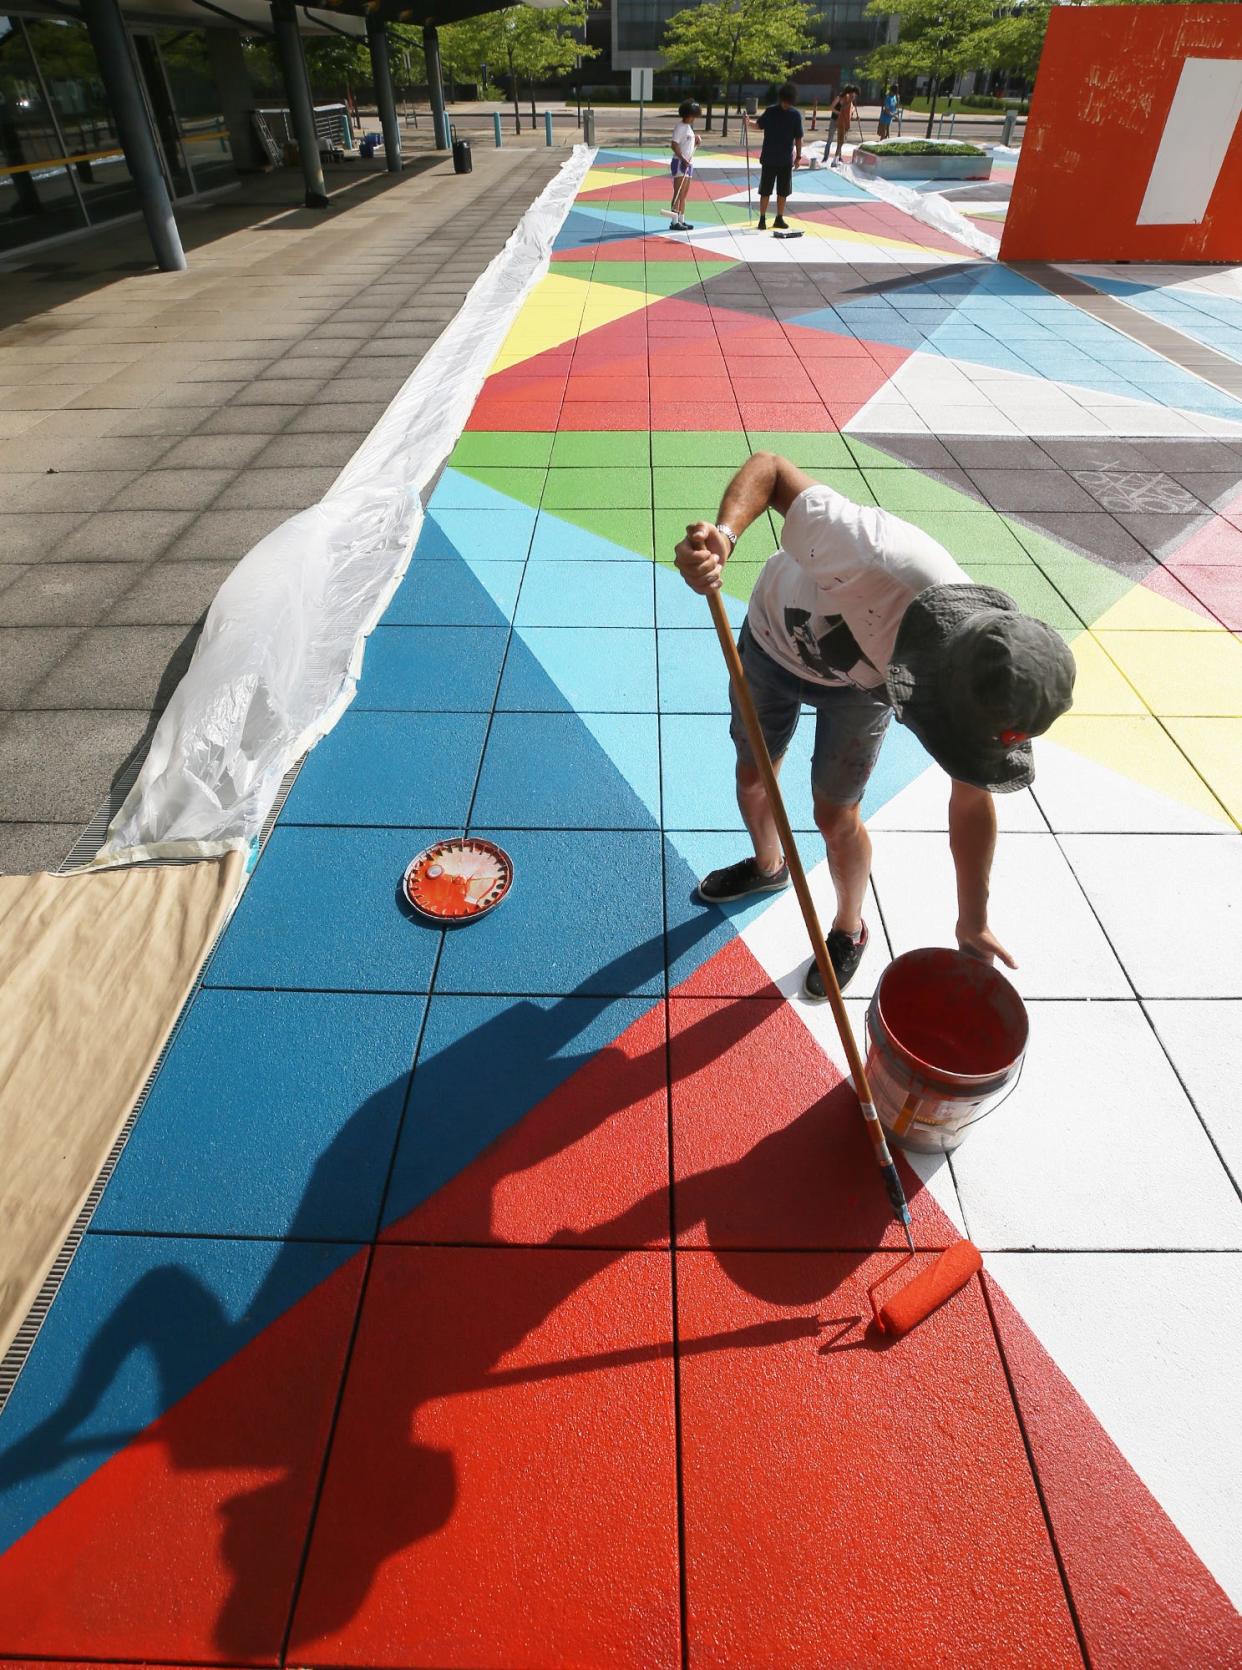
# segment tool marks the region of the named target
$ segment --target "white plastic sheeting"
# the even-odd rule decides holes
[[[353,699],[366,637],[380,620],[408,564],[423,518],[422,495],[455,442],[522,301],[548,268],[552,244],[595,154],[593,147],[579,146],[525,214],[506,245],[475,282],[456,318],[426,355],[321,502],[283,522],[245,556],[214,598],[189,667],[158,724],[146,759],[93,864],[103,866],[146,859],[207,857],[251,844],[257,836],[289,767],[334,725]]]
[[[956,239],[983,257],[996,259],[999,248],[999,238],[984,231],[936,189],[922,190],[863,172],[851,162],[844,165],[841,171],[851,182],[905,212],[918,221]],[[1006,162],[1018,154],[998,148],[992,153]],[[940,182],[941,186],[963,184],[967,182]]]

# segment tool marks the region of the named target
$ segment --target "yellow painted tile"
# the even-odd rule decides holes
[[[1218,622],[1160,595],[1144,585],[1135,585],[1131,590],[1091,623],[1094,631],[1193,631],[1218,632],[1224,630]]]
[[[1047,734],[1049,740],[1222,824],[1228,826],[1220,800],[1205,785],[1203,778],[1167,733],[1162,723],[1149,715],[1087,715],[1074,711],[1062,717]],[[1242,773],[1239,773],[1239,799],[1242,803]],[[1236,743],[1242,756],[1242,733]]]
[[[587,171],[580,188],[581,192],[640,181],[651,176],[641,172],[632,172],[602,168],[592,168]]]
[[[1147,706],[1160,716],[1242,717],[1242,644],[1230,633],[1134,632],[1099,632],[1097,627],[1092,633],[1142,696]]]
[[[1172,718],[1167,721],[1168,730],[1225,805],[1236,822],[1242,825],[1242,718]]]
[[[1083,632],[1070,641],[1077,668],[1074,693],[1074,712],[1080,715],[1142,714],[1146,712],[1143,702],[1089,633]]]

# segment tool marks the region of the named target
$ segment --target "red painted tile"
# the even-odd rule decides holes
[[[827,408],[821,403],[801,402],[785,402],[778,399],[759,401],[751,399],[739,401],[744,427],[753,430],[773,431],[784,430],[807,431],[831,429],[836,427],[830,420]]]
[[[531,403],[518,400],[489,401],[485,393],[475,405],[465,426],[468,431],[548,432],[556,429],[561,408],[559,403]]]
[[[820,397],[810,378],[799,367],[783,365],[779,371],[761,368],[754,371],[742,370],[736,363],[731,372],[732,387],[740,403],[771,401],[776,396],[791,403],[818,402]],[[740,365],[748,365],[756,362],[742,361]]]
[[[907,1337],[884,1351],[867,1348],[860,1320],[869,1314],[865,1288],[893,1264],[889,1255],[679,1253],[677,1263],[689,1647],[694,1666],[837,1666],[844,1670],[1069,1670],[1082,1662],[977,1280]],[[1140,1655],[1131,1664],[1177,1663]]]
[[[904,1243],[892,1216],[854,1093],[787,1003],[778,999],[674,999],[670,1001],[675,1226],[679,1245],[721,1247],[818,1248],[898,1246]],[[918,1244],[940,1248],[959,1238],[944,1215],[899,1156]]]
[[[600,375],[575,374],[569,378],[564,395],[566,402],[648,401],[649,397],[649,385],[646,377],[611,377]]]
[[[364,1271],[360,1254],[280,1318],[101,1467],[0,1559],[0,1651],[69,1657],[87,1652],[94,1660],[162,1658],[200,1662],[278,1662]]]
[[[828,403],[857,399],[864,402],[877,392],[889,379],[887,373],[873,361],[836,360],[824,368],[810,371],[808,375],[819,397]]]
[[[805,341],[799,343],[797,356],[810,370],[818,362],[826,360],[871,360],[871,352],[867,345],[856,338],[824,332],[813,333],[820,339],[812,343]]]
[[[642,1246],[667,1244],[669,1225],[665,1020],[663,1004],[655,1006],[530,1112],[507,1134],[421,1206],[385,1231],[385,1241],[538,1244],[568,1230],[581,1245]]]
[[[993,1279],[985,1277],[997,1325],[1057,1543],[1093,1665],[1100,1670],[1132,1670],[1136,1666],[1230,1666],[1242,1663],[1242,1618],[1107,1435],[1085,1402],[1053,1361]]]
[[[1190,607],[1198,605],[1201,612],[1209,613],[1231,630],[1242,630],[1242,568],[1233,568],[1222,565],[1181,565],[1175,557],[1169,564],[1181,585],[1175,600],[1185,603],[1187,588],[1191,597]],[[1164,569],[1154,570],[1145,583],[1163,595],[1174,595],[1165,585],[1173,577]]]
[[[767,972],[741,937],[736,934],[675,987],[677,997],[726,998],[757,996],[776,998],[780,994]]]
[[[680,1656],[669,1265],[665,1254],[559,1250],[382,1247],[377,1250],[293,1631],[290,1662],[366,1666],[633,1666],[638,1670],[677,1665]]]
[[[650,411],[646,402],[587,402],[566,403],[561,409],[558,427],[562,430],[583,431],[642,430],[650,427]]]
[[[653,376],[651,383],[651,395],[653,402],[683,403],[691,394],[695,399],[713,403],[721,401],[733,404],[733,388],[728,377],[700,375],[697,364],[693,370],[687,369],[679,376]]]
[[[657,431],[711,431],[734,432],[744,428],[737,405],[720,401],[700,405],[689,401],[677,402],[653,402],[650,427]]]

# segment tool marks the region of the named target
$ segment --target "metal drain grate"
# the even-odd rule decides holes
[[[0,1361],[0,1415],[5,1408],[107,1186],[213,958],[228,923],[227,919],[208,951],[194,987],[182,1007],[131,1112],[113,1144],[80,1211],[23,1322]],[[118,776],[110,794],[55,873],[63,874],[90,861],[102,846],[109,824],[139,773],[147,745],[144,739]],[[287,773],[259,835],[259,849],[263,850],[304,761],[300,759]],[[181,866],[198,860],[182,859],[167,861]]]

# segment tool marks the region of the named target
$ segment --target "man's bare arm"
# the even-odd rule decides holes
[[[994,936],[988,922],[990,876],[997,835],[996,813],[992,796],[987,791],[953,780],[948,817],[950,846],[956,873],[958,901],[957,939],[961,949],[990,963],[995,957],[1010,968],[1017,968],[1016,961]]]
[[[731,551],[730,543],[718,529],[723,523],[738,537],[769,507],[785,516],[797,495],[814,484],[813,479],[781,456],[762,451],[753,455],[738,471],[724,493],[715,523],[698,522],[687,527],[686,538],[676,546],[676,565],[691,588],[701,594],[721,588],[720,573]]]

